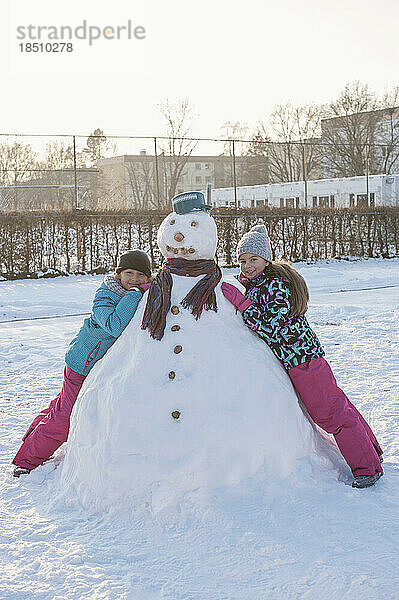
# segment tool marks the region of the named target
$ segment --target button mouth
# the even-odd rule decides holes
[[[194,254],[196,251],[196,249],[191,247],[174,247],[167,245],[166,246],[166,251],[175,255],[181,254],[184,256],[190,254]]]

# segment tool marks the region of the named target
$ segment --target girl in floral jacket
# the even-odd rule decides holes
[[[85,320],[81,328],[70,344],[66,354],[63,383],[61,391],[44,410],[37,415],[22,438],[23,443],[12,462],[14,464],[13,473],[15,477],[28,473],[48,459],[68,437],[71,412],[86,376],[95,364],[106,352],[121,334],[133,317],[144,292],[150,287],[151,275],[151,263],[147,254],[139,250],[130,250],[121,255],[115,273],[111,275],[106,275],[103,282],[96,292],[90,317]]]
[[[300,274],[288,263],[272,262],[270,243],[264,224],[252,228],[238,243],[237,256],[240,266],[239,281],[245,286],[245,296],[234,286],[225,282],[221,285],[223,294],[242,313],[244,324],[265,341],[283,365],[309,414],[316,424],[329,433],[333,434],[339,448],[354,476],[353,487],[362,488],[372,486],[382,475],[381,460],[382,450],[369,425],[338,386],[330,367],[324,358],[324,351],[316,335],[311,328],[305,316],[309,295],[306,283]]]

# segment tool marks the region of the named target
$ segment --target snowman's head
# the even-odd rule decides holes
[[[209,214],[203,211],[197,211],[183,214],[171,213],[163,220],[159,228],[157,236],[157,242],[162,255],[166,258],[181,258],[189,260],[197,260],[201,259],[210,260],[214,258],[216,252],[217,240],[217,231],[215,222]]]

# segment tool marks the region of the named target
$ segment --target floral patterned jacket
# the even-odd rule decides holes
[[[276,278],[268,278],[266,273],[262,273],[250,281],[240,277],[240,281],[246,288],[246,296],[253,303],[243,313],[243,318],[246,326],[258,334],[268,345],[287,370],[318,357],[322,357],[325,353],[316,335],[310,326],[305,316],[289,316],[290,308],[290,290],[287,282]]]

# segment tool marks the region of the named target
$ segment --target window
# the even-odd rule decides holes
[[[350,207],[354,207],[355,203],[355,197],[353,193],[352,192],[349,196],[349,205]]]
[[[280,208],[283,208],[284,206],[284,198],[280,198]]]
[[[329,196],[320,196],[319,199],[319,206],[322,207],[329,207]]]
[[[287,198],[286,201],[286,207],[289,208],[294,208],[294,203],[295,199],[293,198]]]
[[[257,200],[256,203],[257,208],[258,206],[262,206],[264,205],[264,201],[262,200]]]
[[[210,169],[210,164],[209,163],[205,163],[204,168],[206,169]]]
[[[295,206],[298,210],[299,206],[299,199],[300,201],[299,197],[296,197],[295,200]]]
[[[195,165],[195,169],[198,170],[202,169],[201,168],[201,163],[196,163]]]
[[[375,205],[375,193],[370,193],[370,207],[374,207]]]
[[[313,208],[316,208],[317,206],[317,196],[313,196],[312,199],[312,204]]]
[[[335,199],[334,195],[330,195],[330,207],[333,208],[335,207]]]
[[[200,176],[196,176],[195,181],[196,179],[196,184],[201,184],[202,180],[202,177]]]
[[[268,198],[265,198],[264,200],[264,204],[267,208],[269,206],[269,202]]]
[[[357,194],[357,207],[359,208],[363,207],[367,207],[367,194]]]
[[[212,181],[212,177],[210,176],[206,176],[205,178],[205,182],[207,183],[211,183]]]

